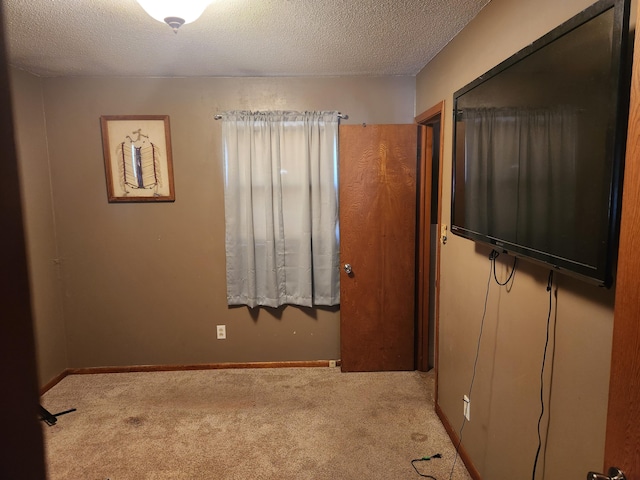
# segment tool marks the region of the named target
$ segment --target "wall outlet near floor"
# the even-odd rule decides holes
[[[332,368],[336,367],[336,361],[334,360],[329,360],[329,367]]]
[[[468,396],[464,394],[463,399],[463,413],[467,421],[470,421],[470,400]]]
[[[226,339],[226,325],[217,325],[217,331],[216,329],[217,335],[217,339]]]

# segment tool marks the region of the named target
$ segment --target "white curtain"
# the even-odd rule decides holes
[[[577,147],[576,143],[578,123],[576,111],[565,107],[556,107],[545,109],[510,108],[492,109],[465,109],[463,113],[466,122],[465,147],[467,158],[477,159],[467,163],[465,202],[470,222],[478,222],[467,226],[473,230],[488,232],[493,236],[541,250],[559,252],[573,249],[576,239],[558,235],[574,222],[577,171],[576,167]]]
[[[337,112],[253,112],[237,111],[222,115],[222,129],[225,167],[225,206],[227,297],[229,305],[267,306],[272,307],[288,304],[306,306],[339,304],[339,247],[337,171],[339,118]]]

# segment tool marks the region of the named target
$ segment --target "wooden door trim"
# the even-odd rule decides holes
[[[419,124],[426,124],[432,122],[438,115],[443,116],[444,112],[445,101],[443,100],[428,109],[415,117],[415,122]]]
[[[442,220],[442,197],[443,175],[444,141],[444,115],[445,101],[443,100],[415,117],[416,123],[420,125],[427,125],[433,122],[439,118],[440,123],[439,150],[438,188],[437,197],[438,204],[437,213],[437,228],[438,234],[441,232]],[[436,279],[435,286],[434,327],[434,361],[435,383],[434,399],[437,405],[438,397],[438,367],[439,307],[439,296],[440,270],[441,242],[438,235],[438,240],[435,245],[436,251],[436,262],[435,271]],[[418,292],[418,295],[423,295],[425,292]],[[428,335],[428,324],[426,329]],[[423,325],[422,332],[425,329]]]
[[[419,183],[419,189],[417,201],[416,262],[417,260],[416,279],[416,332],[415,347],[416,359],[415,363],[417,371],[428,371],[428,348],[429,334],[428,313],[430,305],[429,299],[430,261],[430,219],[431,209],[426,207],[430,204],[432,193],[432,168],[433,134],[425,125],[419,124],[419,163],[418,167]]]
[[[638,449],[640,438],[640,427],[637,422],[640,414],[640,382],[634,373],[640,372],[640,297],[637,286],[637,278],[640,271],[640,258],[637,254],[638,240],[640,233],[640,134],[640,37],[636,34],[632,75],[626,155],[625,163],[615,300],[607,422],[603,471],[612,466],[620,468],[629,480],[640,478],[640,453]]]

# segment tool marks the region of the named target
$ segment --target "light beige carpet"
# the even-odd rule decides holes
[[[42,405],[53,413],[73,408],[78,410],[59,417],[56,425],[50,427],[43,423],[49,480],[279,479],[283,480],[420,479],[410,463],[412,459],[441,453],[443,458],[420,463],[419,470],[440,480],[466,480],[470,478],[459,458],[452,473],[455,450],[433,410],[433,375],[417,372],[341,373],[339,368],[280,368],[82,375],[68,376],[43,396]]]

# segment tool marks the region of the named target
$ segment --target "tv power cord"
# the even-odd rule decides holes
[[[411,463],[416,473],[422,477],[428,478],[433,480],[437,480],[436,478],[430,475],[424,474],[420,472],[416,466],[416,462],[430,461],[431,459],[436,458],[442,458],[442,455],[439,453],[436,454],[431,456],[427,456],[420,458],[412,460]]]

